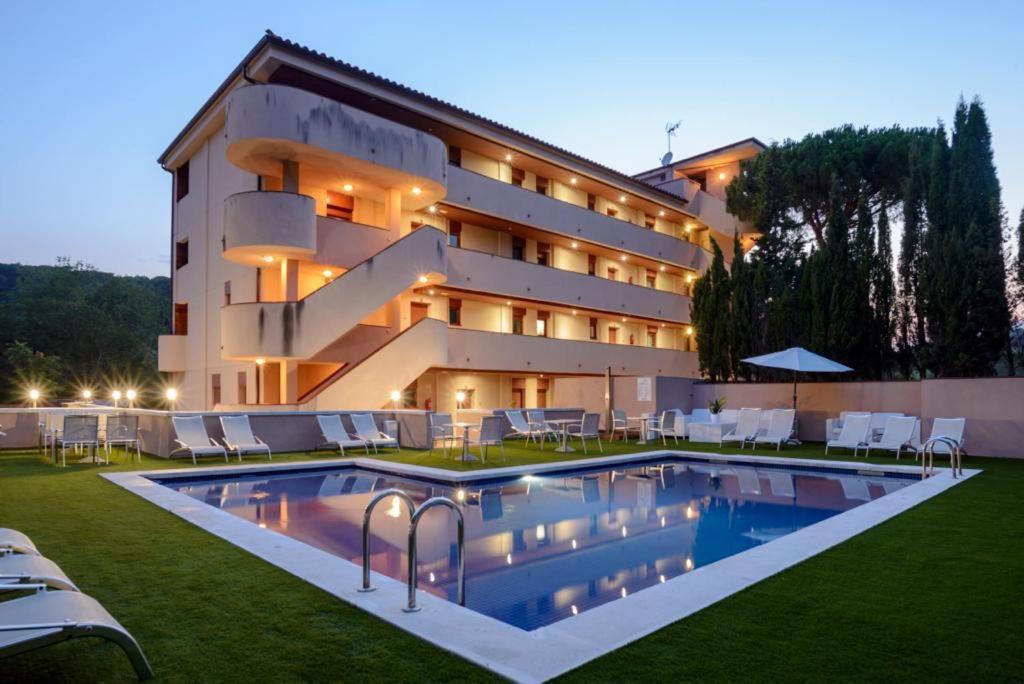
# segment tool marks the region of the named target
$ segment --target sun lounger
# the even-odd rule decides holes
[[[862,414],[851,414],[847,416],[840,431],[839,437],[826,441],[826,456],[830,448],[844,448],[853,449],[855,458],[860,448],[867,448],[871,429],[871,414],[864,413]]]
[[[779,451],[781,448],[781,444],[789,440],[792,435],[795,418],[795,409],[774,409],[768,427],[764,434],[759,434],[753,441],[755,446],[762,443],[770,444],[774,444]]]
[[[36,584],[59,590],[78,591],[77,587],[53,561],[38,555],[8,554],[0,557],[0,591],[19,588],[25,584]]]
[[[761,413],[761,409],[743,408],[739,410],[735,428],[729,433],[722,435],[720,442],[720,448],[726,442],[741,442],[741,450],[748,441],[753,442],[756,438],[760,427]]]
[[[228,462],[227,450],[208,436],[202,416],[172,416],[172,422],[176,435],[175,441],[181,446],[171,452],[171,456],[180,452],[188,452],[191,456],[194,466],[197,456],[207,456],[216,455],[223,456],[224,460]]]
[[[34,544],[28,536],[16,530],[8,528],[0,528],[0,554],[7,554],[14,553],[19,554],[40,555]]]
[[[330,415],[318,415],[317,419],[322,435],[322,441],[317,447],[330,446],[338,447],[344,457],[346,448],[364,448],[365,454],[368,455],[369,443],[365,440],[352,437],[343,426],[340,415],[332,414]]]
[[[893,416],[888,418],[882,434],[879,439],[870,441],[867,446],[867,453],[869,457],[872,449],[894,451],[898,460],[903,449],[913,449],[912,443],[913,437],[918,421],[916,417],[911,416],[897,417]]]
[[[383,432],[378,428],[372,414],[352,414],[351,418],[354,429],[358,438],[367,442],[372,445],[376,453],[379,448],[385,448],[394,447],[400,451],[400,447],[398,439]]]
[[[268,456],[268,460],[273,460],[270,448],[267,444],[253,434],[248,415],[238,416],[221,416],[220,421],[224,435],[223,441],[229,452],[235,452],[241,462],[243,453],[264,453]]]

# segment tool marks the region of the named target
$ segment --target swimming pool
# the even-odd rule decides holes
[[[562,621],[782,537],[919,482],[905,474],[720,462],[675,455],[616,465],[461,482],[409,476],[361,465],[215,477],[203,476],[155,480],[187,496],[355,563],[361,563],[361,523],[366,504],[379,492],[393,487],[408,493],[418,505],[432,496],[445,496],[459,503],[466,523],[466,608],[529,632]],[[421,522],[418,539],[418,579],[420,589],[453,602],[456,598],[455,518],[442,509],[430,512]],[[396,496],[377,507],[371,528],[371,569],[405,582],[408,511]]]

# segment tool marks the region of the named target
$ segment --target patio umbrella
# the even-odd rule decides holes
[[[831,373],[842,372],[849,372],[854,369],[799,347],[794,347],[789,349],[764,355],[743,359],[742,362],[764,367],[785,369],[794,371],[793,390],[793,408],[796,409],[797,391],[797,372]]]

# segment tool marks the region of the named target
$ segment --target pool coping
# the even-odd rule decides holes
[[[529,632],[422,591],[417,594],[420,613],[403,613],[407,591],[406,583],[372,572],[373,592],[360,593],[361,567],[354,563],[201,502],[154,481],[186,476],[219,477],[269,471],[283,472],[344,466],[383,469],[399,475],[437,479],[456,485],[474,481],[651,460],[660,456],[693,458],[719,465],[737,463],[846,470],[862,475],[921,474],[920,466],[884,466],[855,462],[707,453],[675,449],[656,449],[648,452],[471,471],[457,471],[360,457],[273,464],[264,462],[213,467],[103,473],[105,479],[339,598],[407,632],[509,679],[524,682],[538,682],[553,678],[697,612],[710,605],[824,551],[911,508],[983,471],[965,468],[962,478],[953,478],[950,469],[937,469],[933,476],[792,533],[547,626]]]

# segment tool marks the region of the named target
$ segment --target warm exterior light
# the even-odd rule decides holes
[[[505,161],[508,162],[512,161],[513,155],[510,153],[506,153],[505,157]]]
[[[412,194],[417,196],[421,194],[422,193],[422,189],[418,186],[414,186],[412,189]]]
[[[435,295],[435,290],[431,289],[428,292],[428,294],[432,296]]]
[[[322,274],[325,278],[329,278],[333,275],[333,271],[329,269],[322,270]]]
[[[176,401],[178,397],[178,391],[173,388],[168,388],[165,392],[165,397],[167,401],[172,403]]]
[[[456,491],[456,499],[460,502],[464,502],[466,498],[466,490],[461,488]]]
[[[343,190],[346,192],[350,192],[353,190],[353,186],[351,183],[347,183],[343,185]]]
[[[626,322],[627,320],[627,318],[626,317],[622,317],[621,320],[621,322]]]
[[[262,259],[265,263],[273,263],[275,259],[276,258],[270,255],[266,255],[262,257]]]
[[[87,401],[91,399],[92,395],[92,391],[88,389],[84,389],[82,392],[82,398]]]
[[[578,544],[576,539],[572,539],[571,542],[571,548],[574,550],[578,548]]]
[[[692,558],[687,557],[685,561],[685,567],[688,572],[694,568],[694,563],[692,559]]]
[[[29,398],[33,401],[37,401],[40,397],[40,390],[32,388],[29,392]]]
[[[690,327],[686,329],[686,333],[685,333],[688,337],[693,335],[694,331],[692,327]]]
[[[512,554],[507,552],[506,557],[506,561],[507,565],[512,565],[513,560],[512,559]]]
[[[576,316],[578,312],[576,311],[578,310],[572,310],[572,312],[571,312],[573,316]]]
[[[401,392],[398,390],[391,390],[390,397],[392,402],[398,402],[401,397]]]
[[[626,598],[628,594],[626,587],[622,587],[620,591],[621,596],[622,598]]]
[[[437,212],[437,207],[434,205],[432,205],[428,207],[428,212],[432,214],[436,214]]]
[[[661,574],[663,575],[659,575],[659,579],[660,583],[664,583],[666,582],[666,578],[665,575]]]
[[[570,607],[572,615],[574,616],[578,615],[578,607],[574,604],[570,606]]]
[[[687,274],[686,279],[687,284],[689,284],[693,282],[695,278],[693,274]]]
[[[620,203],[625,203],[627,199],[628,198],[624,195],[620,195],[619,200]]]
[[[718,176],[719,178],[719,180],[723,180],[723,182],[726,178],[726,173],[724,172],[720,172]]]
[[[264,358],[260,357],[255,359],[255,363],[259,366],[263,366],[264,365],[266,361]]]
[[[664,217],[666,214],[667,213],[663,210],[659,210],[659,214],[658,212],[659,217]]]
[[[570,177],[570,183],[575,186],[577,183],[578,182],[576,177],[572,177],[571,179]]]
[[[426,275],[422,275],[418,278],[419,282],[424,284],[428,282],[428,279]]]
[[[455,395],[456,401],[461,404],[465,400],[466,396],[465,392],[461,391],[457,391]]]
[[[511,306],[512,304],[513,303],[509,300],[507,301],[506,302],[506,306]]]
[[[133,389],[129,389],[126,393],[126,398],[130,401],[134,401],[137,395],[136,391]]]
[[[659,269],[659,270],[663,272],[666,271],[666,267],[665,265],[661,265]]]
[[[625,261],[627,260],[627,256],[623,254],[624,255],[620,255],[620,261]]]
[[[578,243],[576,242],[572,242],[571,245],[572,249],[577,249],[578,247]]]
[[[122,397],[122,393],[118,390],[114,390],[111,395],[112,399],[116,402],[120,401]]]

